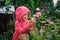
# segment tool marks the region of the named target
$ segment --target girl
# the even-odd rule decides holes
[[[30,11],[27,7],[23,6],[21,6],[16,9],[15,17],[16,15],[15,27],[15,32],[14,32],[12,40],[22,40],[21,35],[21,34],[25,34],[25,36],[28,36],[28,32],[29,33],[31,28],[35,25],[36,18],[36,14],[34,14],[34,18],[31,19],[33,20],[28,20],[30,12]]]

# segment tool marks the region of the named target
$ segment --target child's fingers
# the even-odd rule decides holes
[[[36,15],[37,14],[32,15],[35,17]]]
[[[32,18],[31,20],[32,22],[36,22],[36,18]]]
[[[29,24],[28,24],[30,28],[34,26],[35,24],[35,22],[31,20],[30,20]]]

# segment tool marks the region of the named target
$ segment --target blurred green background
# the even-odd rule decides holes
[[[8,9],[12,6],[8,6],[10,5],[14,6],[15,10],[18,6],[24,6],[28,7],[31,11],[31,18],[32,16],[32,15],[36,13],[36,10],[35,10],[38,6],[40,9],[41,14],[42,14],[40,18],[37,19],[36,24],[33,31],[29,36],[29,39],[32,40],[60,40],[60,0],[0,0],[0,8],[1,8],[5,7],[7,11],[4,12],[7,13],[9,15],[7,12],[10,10]],[[9,18],[12,18],[13,16],[13,20],[11,19],[8,20],[10,21],[6,24],[7,26],[8,27],[3,26],[3,24],[4,23],[0,22],[0,27],[1,25],[2,29],[4,28],[8,31],[2,31],[4,32],[0,33],[0,40],[12,40],[12,35],[14,31],[14,26],[15,18],[14,13],[16,12],[13,12],[12,17]],[[8,18],[10,17],[8,16],[7,16]],[[5,13],[4,15],[6,15]],[[56,3],[56,4],[55,5],[55,3]],[[5,20],[5,19],[4,18],[4,20]]]

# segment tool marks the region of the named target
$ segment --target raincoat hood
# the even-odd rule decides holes
[[[21,6],[17,8],[15,13],[16,19],[17,20],[21,20],[22,16],[27,13],[31,11],[26,7],[24,6]]]

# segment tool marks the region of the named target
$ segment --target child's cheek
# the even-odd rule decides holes
[[[24,15],[22,18],[24,21],[26,19]]]

